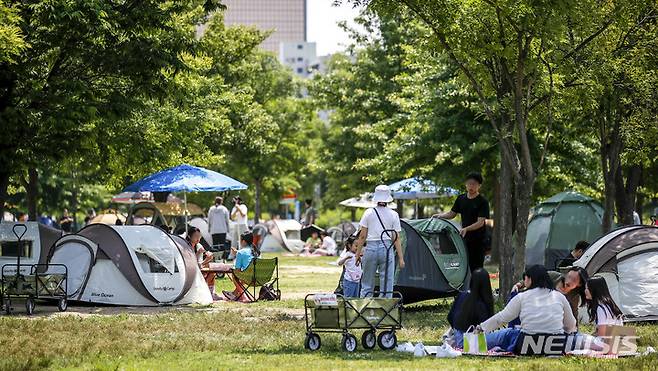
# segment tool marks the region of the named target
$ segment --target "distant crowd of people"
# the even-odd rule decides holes
[[[76,225],[76,222],[73,217],[65,207],[60,217],[56,217],[52,215],[41,214],[37,219],[38,222],[53,228],[62,230],[65,233],[73,233]],[[15,215],[10,213],[6,212],[3,218],[4,221],[10,221],[25,222],[29,221],[29,216],[27,213],[18,211]],[[85,218],[84,225],[88,224],[89,220],[95,216],[95,211],[94,213],[93,208]],[[93,216],[89,216],[93,213]]]

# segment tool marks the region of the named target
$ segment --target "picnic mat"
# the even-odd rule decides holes
[[[567,352],[566,356],[571,357],[581,357],[605,359],[615,359],[623,357],[632,357],[641,356],[641,353],[627,354],[622,354],[618,355],[614,354],[604,354],[604,353],[591,350],[580,350],[576,351]],[[492,349],[486,353],[480,354],[468,354],[462,353],[462,356],[483,357],[514,358],[518,356],[512,352],[501,351]],[[436,355],[438,350],[439,346],[423,346],[428,355]],[[656,352],[652,349],[644,353],[646,354]],[[457,351],[461,352],[464,350],[459,348],[453,348]],[[412,347],[405,352],[413,353]],[[562,356],[550,356],[553,357],[564,357]]]
[[[488,350],[487,353],[477,354],[467,354],[462,352],[463,351],[463,350],[459,348],[454,349],[461,352],[463,356],[485,357],[506,357],[513,358],[517,356],[517,355],[512,352],[501,351],[493,350]]]

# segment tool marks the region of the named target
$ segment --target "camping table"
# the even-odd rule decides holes
[[[202,275],[203,275],[205,280],[211,274],[221,274],[232,273],[233,269],[233,266],[229,264],[221,263],[215,263],[211,262],[208,267],[201,268]]]

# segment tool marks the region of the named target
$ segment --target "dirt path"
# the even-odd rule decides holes
[[[305,310],[298,308],[268,308],[260,306],[256,307],[249,304],[230,302],[223,302],[219,301],[209,306],[173,306],[151,307],[129,307],[109,306],[83,306],[70,305],[65,312],[59,312],[55,306],[49,305],[37,305],[34,315],[30,316],[26,315],[20,303],[15,306],[14,313],[10,316],[13,318],[28,319],[53,318],[72,316],[83,318],[98,316],[135,315],[145,316],[166,314],[169,313],[198,313],[202,312],[211,313],[216,313],[228,311],[241,313],[254,318],[263,318],[279,314],[285,315],[301,319]],[[303,298],[304,294],[300,293],[292,295],[295,299],[299,298]],[[283,299],[292,299],[290,296]]]

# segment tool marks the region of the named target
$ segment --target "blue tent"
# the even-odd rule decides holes
[[[122,191],[127,192],[139,192],[143,191],[158,192],[204,192],[211,191],[218,192],[234,190],[243,190],[247,189],[247,185],[225,175],[203,168],[185,164],[169,168],[143,178],[127,187]]]
[[[405,179],[389,185],[395,199],[411,200],[436,198],[454,196],[459,194],[459,191],[449,187],[439,186],[430,180],[422,179],[418,177]]]
[[[218,192],[234,190],[243,190],[247,189],[247,185],[225,175],[203,168],[184,164],[175,167],[169,168],[148,176],[130,185],[123,190],[125,192],[140,192],[144,191],[157,192],[184,192],[185,214],[185,222],[187,226],[187,192]]]

